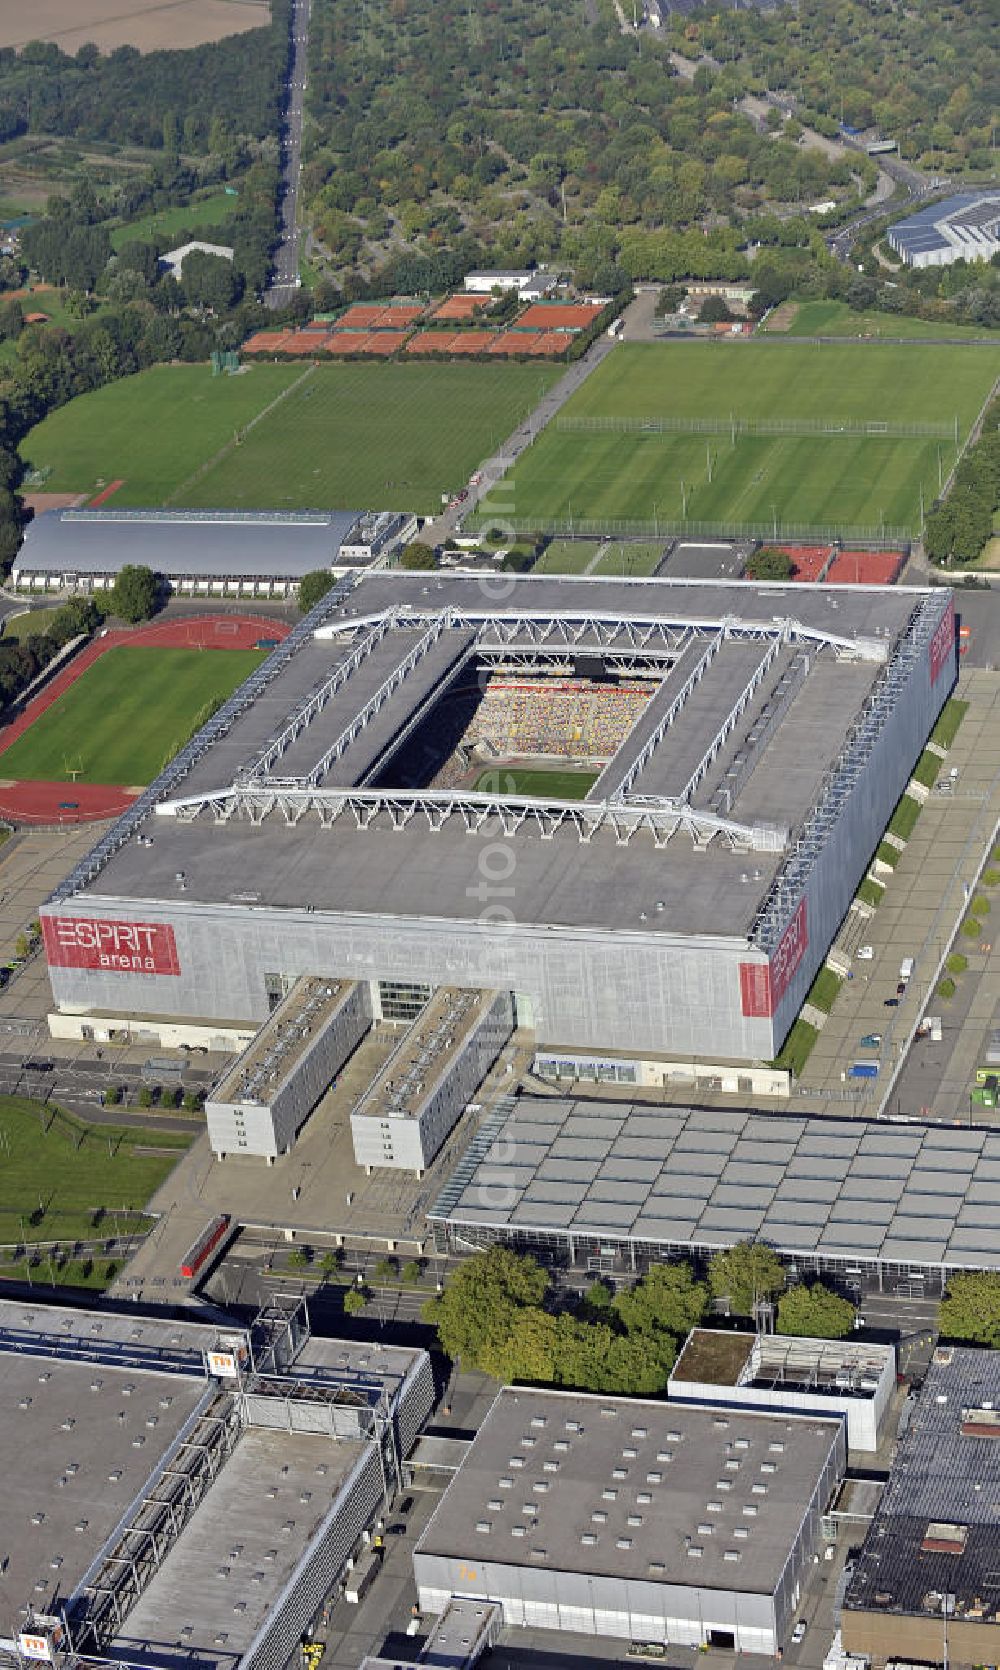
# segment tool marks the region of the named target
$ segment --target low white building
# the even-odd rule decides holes
[[[198,240],[193,240],[165,253],[159,257],[159,265],[162,271],[168,272],[180,282],[182,278],[183,263],[188,255],[197,252],[228,260],[232,262],[234,258],[234,251],[231,247],[217,245]]]
[[[515,290],[523,301],[537,300],[548,294],[556,285],[556,276],[548,274],[543,268],[533,272],[513,270],[479,271],[467,274],[464,281],[466,293],[490,295],[499,290],[505,293]]]
[[[895,1383],[896,1358],[893,1346],[848,1340],[839,1341],[694,1328],[689,1335],[669,1379],[668,1396],[671,1400],[844,1418],[848,1443],[850,1450],[875,1452]]]
[[[407,1031],[364,1097],[350,1116],[355,1160],[369,1172],[383,1168],[411,1170],[418,1176],[430,1165],[511,1034],[514,1023],[511,993],[444,988],[437,991],[412,1028]]]

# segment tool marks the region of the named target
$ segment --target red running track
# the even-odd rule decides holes
[[[109,631],[92,640],[33,697],[16,717],[0,729],[0,780],[3,776],[3,753],[51,707],[101,655],[118,646],[173,648],[251,649],[263,637],[283,640],[291,629],[284,621],[262,616],[224,615],[178,617],[154,625]],[[120,815],[137,796],[121,786],[21,780],[5,784],[0,782],[0,818],[16,823],[41,824],[76,823],[106,819]]]

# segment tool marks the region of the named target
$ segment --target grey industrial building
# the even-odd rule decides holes
[[[451,986],[512,992],[518,1021],[545,1044],[753,1062],[775,1055],[819,967],[955,678],[953,598],[947,590],[503,577],[500,600],[491,581],[366,571],[343,581],[264,663],[56,890],[41,912],[55,1005],[87,1025],[105,1015],[263,1022],[273,994],[303,975],[369,981],[374,990]],[[642,713],[605,746],[599,777],[583,800],[489,794],[446,780],[462,749],[455,721],[497,678],[517,678],[539,692],[540,723],[551,728],[550,697],[573,679],[601,723],[629,697]]]
[[[105,508],[48,510],[30,522],[10,576],[14,587],[29,591],[55,592],[67,589],[98,593],[111,588],[122,568],[130,564],[152,568],[175,593],[192,596],[252,596],[281,598],[293,594],[303,575],[315,570],[341,571],[385,560],[411,536],[416,525],[413,516],[390,512],[244,512],[176,510],[117,510]]]
[[[498,1604],[505,1624],[568,1631],[613,1639],[775,1654],[789,1633],[805,1573],[821,1540],[821,1519],[844,1475],[847,1454],[841,1421],[506,1387],[499,1394],[413,1554],[421,1610],[440,1613],[454,1595]]]
[[[971,261],[990,261],[1000,250],[1000,192],[996,188],[958,193],[926,207],[889,228],[886,240],[907,265],[919,268],[948,265],[960,259]]]
[[[891,1660],[957,1666],[996,1664],[1000,1655],[1000,1502],[998,1496],[1000,1445],[1000,1352],[939,1346],[933,1357],[906,1431],[902,1432],[890,1476],[847,1587],[841,1623],[844,1648],[879,1667]]]
[[[248,1330],[114,1313],[0,1301],[0,1466],[4,1482],[0,1496],[0,1662],[21,1666],[28,1659],[118,1660],[161,1670],[196,1664],[206,1670],[282,1670],[316,1611],[363,1554],[401,1481],[401,1468],[435,1399],[429,1359],[420,1351],[315,1338],[301,1301],[267,1307]]]
[[[705,1257],[738,1241],[762,1239],[804,1277],[832,1274],[842,1281],[941,1292],[951,1271],[1000,1267],[1000,1134],[985,1129],[815,1117],[524,1096],[499,1105],[484,1118],[427,1217],[440,1251],[462,1251],[499,1242],[583,1267],[627,1274],[651,1258]]]

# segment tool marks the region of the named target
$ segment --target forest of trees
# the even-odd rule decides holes
[[[696,241],[775,202],[794,204],[832,195],[855,199],[875,176],[866,158],[839,161],[764,131],[733,107],[729,88],[705,72],[686,82],[675,74],[660,43],[624,38],[613,21],[584,26],[578,0],[551,0],[543,7],[512,0],[464,15],[451,0],[432,0],[422,9],[345,7],[332,0],[317,0],[311,25],[309,113],[303,192],[314,226],[334,270],[378,271],[404,247],[429,257],[472,240],[499,265],[559,259],[573,267],[579,282],[613,290],[616,260],[634,274],[644,259],[628,255],[629,241],[649,233],[682,240],[664,259],[691,275]],[[742,238],[732,235],[727,265],[741,275],[746,264],[732,254]],[[727,251],[710,243],[712,270]]]
[[[764,11],[753,6],[669,17],[668,39],[691,57],[706,53],[724,64],[725,84],[736,90],[787,92],[794,101],[796,114],[831,135],[841,122],[855,129],[875,128],[898,141],[902,154],[932,171],[993,170],[992,138],[996,112],[996,7],[993,0],[923,0],[917,5],[895,0],[873,5],[864,0],[810,0],[810,5]]]
[[[20,54],[0,48],[0,140],[6,141],[24,132],[62,134],[196,154],[209,152],[223,130],[263,139],[278,132],[288,48],[289,0],[271,0],[271,25],[187,51],[160,51],[143,54],[126,45],[103,57],[93,45],[84,45],[71,57],[53,43],[30,42]]]

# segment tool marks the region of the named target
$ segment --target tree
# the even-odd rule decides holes
[[[305,574],[299,583],[297,601],[301,613],[309,613],[330,590],[336,581],[330,570],[322,569]]]
[[[142,1085],[138,1092],[137,1101],[139,1108],[148,1109],[153,1106],[154,1098],[154,1093],[151,1087],[147,1085]]]
[[[695,1280],[690,1263],[682,1262],[653,1265],[644,1279],[617,1295],[612,1306],[628,1335],[663,1332],[682,1337],[702,1320],[708,1304],[708,1291],[706,1285]]]
[[[395,1261],[388,1257],[382,1257],[375,1264],[373,1274],[375,1282],[379,1285],[385,1285],[393,1281],[397,1274]]]
[[[15,957],[20,961],[25,960],[29,954],[30,946],[28,937],[26,933],[20,932],[17,936],[15,942]]]
[[[734,318],[723,296],[714,294],[706,297],[700,308],[699,318],[702,323],[732,322]]]
[[[184,258],[181,271],[181,283],[189,303],[194,306],[223,313],[232,305],[237,293],[237,277],[232,260],[226,257],[214,255],[202,250],[194,250]]]
[[[762,581],[788,581],[794,573],[794,563],[788,553],[774,547],[761,547],[748,560],[745,571],[749,578]]]
[[[114,1106],[120,1104],[122,1097],[122,1093],[120,1087],[113,1085],[109,1085],[104,1091],[102,1100],[105,1106]]]
[[[422,1266],[420,1261],[415,1258],[404,1263],[401,1272],[402,1281],[407,1285],[416,1285],[420,1283],[422,1272]]]
[[[504,1247],[496,1246],[468,1258],[453,1272],[442,1294],[428,1301],[423,1310],[424,1319],[436,1327],[441,1348],[452,1359],[461,1357],[468,1367],[481,1367],[497,1341],[507,1342],[524,1308],[540,1306],[550,1283],[546,1273],[531,1256],[520,1256]]]
[[[352,1317],[359,1315],[365,1310],[368,1300],[368,1292],[363,1288],[353,1287],[344,1294],[343,1307],[345,1314]]]
[[[955,1274],[951,1279],[940,1308],[940,1327],[942,1335],[996,1349],[1000,1348],[1000,1272],[973,1273]]]
[[[709,1261],[708,1278],[713,1298],[728,1301],[731,1311],[740,1316],[753,1317],[756,1302],[770,1299],[783,1290],[785,1283],[785,1273],[780,1260],[771,1248],[762,1242],[744,1241],[714,1255]]]
[[[310,1261],[310,1255],[308,1249],[303,1245],[296,1245],[291,1250],[288,1261],[291,1268],[303,1268],[307,1266]]]
[[[338,1269],[341,1259],[340,1249],[328,1249],[322,1255],[319,1266],[324,1277],[328,1278]]]
[[[777,1332],[786,1335],[832,1339],[842,1339],[852,1331],[855,1317],[855,1307],[824,1284],[818,1282],[810,1287],[804,1284],[789,1289],[782,1295],[778,1305]]]
[[[430,570],[437,566],[433,550],[430,546],[423,542],[413,541],[403,551],[400,561],[403,568],[409,570]]]
[[[120,571],[110,595],[110,612],[131,624],[150,619],[155,611],[158,598],[158,584],[156,575],[146,566],[126,564]]]

